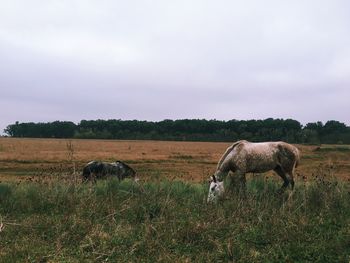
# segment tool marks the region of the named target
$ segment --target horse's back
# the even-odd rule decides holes
[[[105,163],[98,161],[90,161],[83,169],[83,176],[91,176],[89,175],[94,174],[99,175],[105,171]]]
[[[299,160],[299,151],[296,147],[292,145],[282,141],[270,142],[256,142],[240,141],[235,147],[232,153],[231,157],[238,168],[244,171],[249,172],[263,172],[274,169],[278,166],[284,167],[289,170],[296,166]]]
[[[237,147],[237,152],[242,153],[240,154],[244,153],[249,155],[260,156],[271,156],[276,153],[277,150],[278,152],[278,146],[280,142],[254,142],[242,141]]]
[[[293,155],[297,157],[300,155],[299,152],[298,148],[288,143],[282,141],[264,142],[254,142],[242,141],[240,144],[240,148],[256,154],[272,154],[279,151],[284,151],[292,153]]]

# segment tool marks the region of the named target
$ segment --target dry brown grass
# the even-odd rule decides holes
[[[29,179],[39,175],[46,175],[59,174],[72,175],[74,168],[79,173],[84,164],[92,160],[102,160],[107,161],[122,160],[132,165],[137,171],[140,177],[147,179],[160,179],[164,177],[199,182],[207,179],[214,171],[218,160],[230,143],[186,142],[140,141],[96,140],[77,140],[43,139],[0,138],[0,181]],[[348,180],[350,179],[350,151],[331,151],[317,151],[317,146],[296,145],[302,151],[302,160],[297,172],[308,179],[319,170],[327,171],[337,177]]]

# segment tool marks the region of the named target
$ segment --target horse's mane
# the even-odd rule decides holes
[[[239,141],[238,141],[234,143],[229,147],[227,148],[225,152],[220,159],[217,166],[217,170],[218,170],[224,161],[227,156],[238,144],[242,142],[242,140],[241,140]]]

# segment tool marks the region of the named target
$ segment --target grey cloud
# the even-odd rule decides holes
[[[0,120],[0,129],[16,121],[50,121],[58,119],[78,121],[82,119],[111,118],[160,120],[166,118],[188,118],[245,119],[275,117],[280,118],[294,118],[303,122],[336,119],[350,124],[349,116],[350,107],[345,98],[350,98],[350,29],[349,4],[346,0],[331,1],[295,1],[291,2],[271,1],[131,1],[29,1],[14,0],[2,3],[0,11],[0,80],[2,116]]]

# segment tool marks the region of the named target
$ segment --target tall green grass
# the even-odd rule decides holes
[[[0,222],[3,226],[0,233],[0,262],[213,262],[350,262],[350,202],[349,185],[335,181],[317,180],[311,183],[299,183],[291,198],[287,192],[281,195],[276,194],[279,186],[275,182],[257,178],[248,181],[247,191],[244,195],[229,191],[217,205],[208,205],[206,201],[208,186],[204,184],[192,184],[175,181],[163,181],[156,183],[144,183],[139,185],[129,181],[120,182],[112,180],[99,182],[95,185],[77,185],[57,182],[47,185],[40,183],[25,183],[18,185],[0,184]]]

